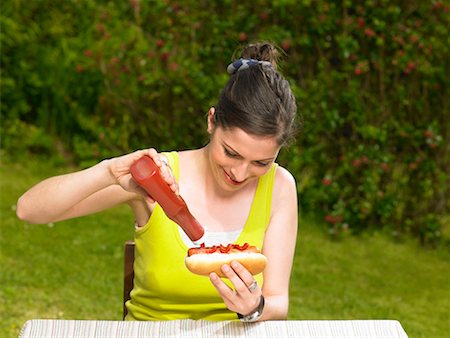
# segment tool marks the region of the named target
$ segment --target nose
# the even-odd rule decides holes
[[[242,162],[230,168],[230,172],[232,176],[232,179],[238,182],[241,182],[245,180],[248,176],[248,165],[244,162]]]

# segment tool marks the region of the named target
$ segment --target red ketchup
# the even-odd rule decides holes
[[[170,187],[160,174],[159,168],[153,160],[148,156],[143,156],[132,165],[130,169],[133,178],[154,200],[158,202],[168,217],[179,225],[193,242],[197,245],[204,242],[205,230],[193,216],[190,212],[184,200],[173,192]]]

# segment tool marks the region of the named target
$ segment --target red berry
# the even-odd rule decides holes
[[[139,8],[139,0],[130,0],[130,4],[133,9],[135,9]]]
[[[169,52],[163,52],[160,57],[161,61],[163,62],[167,62],[169,60],[170,54]]]
[[[438,1],[439,2],[434,3],[433,8],[434,9],[440,9],[444,6],[443,5],[442,3]]]
[[[362,28],[363,27],[365,26],[365,22],[364,18],[360,17],[357,19],[358,25],[358,26]]]
[[[106,30],[104,25],[99,23],[97,25],[96,23],[95,30],[99,33],[104,33]]]
[[[417,169],[418,165],[417,162],[413,162],[409,164],[409,168],[410,170],[414,170]]]
[[[331,224],[335,224],[343,221],[343,216],[339,215],[334,216],[330,214],[329,214],[324,217],[324,219],[325,221]]]
[[[75,71],[78,73],[82,73],[84,71],[84,67],[82,65],[78,64],[77,64],[75,68]]]
[[[423,135],[427,138],[432,138],[434,135],[432,131],[431,130],[428,130],[424,131]]]
[[[157,39],[156,42],[156,44],[158,48],[162,48],[165,44],[164,40],[160,39]]]
[[[284,49],[282,50],[288,51],[291,47],[291,41],[287,39],[285,40],[283,40],[281,44],[281,47]]]
[[[110,64],[113,65],[118,64],[120,60],[118,57],[112,57],[110,60]]]
[[[172,71],[176,71],[178,68],[178,64],[175,62],[171,62],[169,65],[169,69]]]
[[[375,32],[371,29],[370,28],[366,28],[364,32],[366,36],[367,35],[369,37],[373,37],[375,36]]]
[[[322,184],[326,186],[328,186],[332,184],[332,179],[328,178],[324,178],[322,181]]]
[[[269,13],[265,11],[263,13],[262,11],[259,15],[259,16],[262,21],[266,21],[269,17]]]
[[[241,32],[239,35],[239,41],[243,42],[247,41],[248,38],[246,33],[245,32]]]
[[[353,166],[357,168],[358,167],[361,165],[361,160],[359,159],[355,159],[352,163]]]

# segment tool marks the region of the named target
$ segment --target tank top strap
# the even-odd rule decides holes
[[[247,220],[246,226],[249,230],[255,228],[259,228],[262,226],[266,229],[268,225],[270,220],[272,199],[272,195],[275,175],[278,164],[274,163],[271,168],[267,173],[260,177],[255,193],[248,219]]]
[[[167,158],[168,162],[169,165],[176,180],[177,182],[179,179],[179,159],[178,152],[176,151],[173,151],[169,152],[162,152],[163,155]]]

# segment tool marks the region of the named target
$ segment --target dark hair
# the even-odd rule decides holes
[[[215,124],[225,129],[237,127],[250,134],[261,136],[275,136],[279,145],[284,146],[292,140],[297,130],[296,121],[297,110],[295,98],[286,79],[277,71],[278,50],[271,43],[257,43],[246,46],[240,54],[240,58],[269,62],[255,63],[245,69],[236,70],[231,76],[221,93],[215,111]]]

